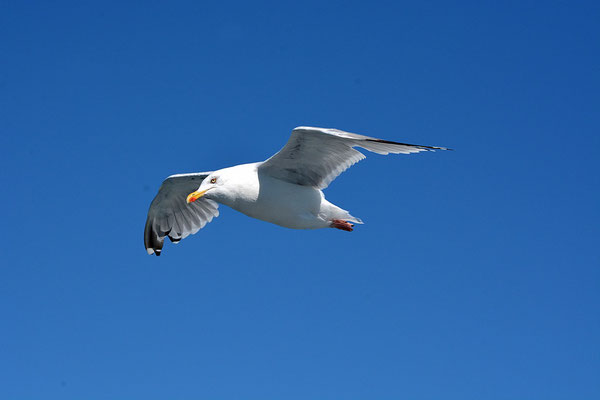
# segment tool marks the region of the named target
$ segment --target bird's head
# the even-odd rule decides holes
[[[258,186],[256,168],[256,164],[244,164],[236,166],[222,169],[210,173],[201,183],[198,189],[187,196],[187,203],[191,203],[202,197],[227,205],[241,197],[253,196],[255,190]]]
[[[193,202],[202,197],[211,198],[216,198],[223,189],[224,185],[227,180],[227,174],[223,174],[219,171],[215,171],[205,178],[202,182],[198,189],[187,196],[187,203]]]

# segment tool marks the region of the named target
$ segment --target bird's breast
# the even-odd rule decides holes
[[[255,184],[249,186],[235,198],[230,207],[251,217],[273,223],[285,227],[299,229],[313,229],[323,227],[324,223],[318,216],[323,196],[321,191],[313,187],[297,185],[267,176],[258,175]]]

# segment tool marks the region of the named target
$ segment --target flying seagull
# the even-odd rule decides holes
[[[447,148],[399,143],[332,129],[312,127],[296,127],[287,143],[281,150],[266,161],[239,165],[210,172],[171,175],[163,182],[149,209],[144,234],[145,248],[149,254],[161,255],[165,236],[175,243],[201,229],[218,215],[218,204],[223,204],[251,217],[293,229],[335,228],[346,231],[352,231],[355,223],[362,224],[361,220],[326,200],[322,191],[341,173],[366,156],[353,148],[358,147],[383,155],[417,153],[422,151],[447,150]]]

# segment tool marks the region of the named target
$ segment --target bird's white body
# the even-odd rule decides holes
[[[281,180],[260,172],[258,167],[263,163],[250,163],[223,169],[212,173],[225,183],[221,191],[208,191],[205,197],[230,207],[250,217],[269,222],[281,226],[294,229],[316,229],[329,227],[332,220],[336,219],[362,223],[360,219],[353,217],[346,211],[334,205],[325,199],[323,192],[315,187],[298,185]]]
[[[149,254],[160,255],[165,237],[176,243],[191,234],[195,233],[218,215],[218,205],[223,204],[251,217],[289,228],[298,229],[316,229],[330,227],[352,232],[353,225],[349,222],[359,223],[363,222],[326,200],[322,191],[342,172],[365,157],[355,146],[379,154],[408,154],[445,148],[398,143],[333,129],[306,127],[297,127],[293,132],[287,144],[276,154],[263,162],[239,165],[215,171],[174,175],[165,180],[149,209],[144,235],[145,246]]]

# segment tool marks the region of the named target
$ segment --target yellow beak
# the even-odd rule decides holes
[[[195,201],[199,198],[203,196],[208,190],[209,189],[206,189],[202,191],[197,191],[190,193],[187,197],[187,203],[190,203]]]

